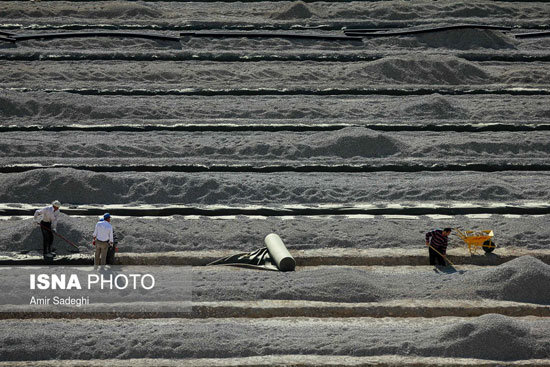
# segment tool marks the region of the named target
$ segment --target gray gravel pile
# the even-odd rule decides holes
[[[277,24],[272,17],[278,15],[282,16],[278,23],[291,25],[302,24],[306,20],[310,26],[327,25],[334,26],[346,22],[356,26],[360,24],[375,27],[382,27],[391,25],[404,27],[421,24],[438,24],[475,23],[501,25],[533,24],[543,24],[550,15],[547,4],[515,2],[497,3],[482,1],[474,3],[443,1],[435,3],[428,1],[418,1],[411,5],[397,2],[308,2],[304,8],[302,1],[289,2],[287,7],[282,7],[279,2],[267,1],[257,4],[253,7],[239,7],[231,3],[221,4],[213,2],[198,2],[194,4],[172,4],[168,2],[161,2],[157,5],[146,3],[122,3],[115,1],[106,1],[99,5],[94,2],[85,2],[76,8],[71,2],[59,1],[52,4],[48,3],[39,7],[29,7],[17,2],[4,9],[1,15],[2,21],[7,23],[68,24],[79,23],[90,24],[93,19],[98,24],[128,25],[141,24],[158,24],[168,26],[187,26],[191,24],[204,24],[211,27],[218,25],[231,25],[267,27]],[[303,19],[303,8],[316,15],[312,19]],[[449,48],[453,42],[448,42]]]
[[[489,314],[467,321],[461,321],[454,325],[443,327],[435,331],[440,346],[445,348],[445,355],[451,357],[460,357],[466,355],[470,358],[510,361],[514,360],[529,359],[536,356],[548,358],[550,354],[548,339],[535,342],[529,324],[519,320],[496,314]]]
[[[65,359],[193,358],[225,358],[264,355],[333,355],[364,356],[387,355],[408,356],[481,358],[505,361],[535,358],[549,358],[550,325],[548,320],[520,319],[491,315],[469,319],[452,318],[432,319],[331,319],[297,318],[247,320],[233,319],[180,320],[172,319],[124,320],[38,320],[34,321],[8,320],[0,323],[0,359],[4,361],[20,360]],[[458,341],[450,340],[455,335]]]
[[[525,256],[490,269],[469,269],[465,271],[434,272],[433,268],[427,267],[421,270],[400,269],[381,271],[353,267],[329,266],[302,268],[293,273],[281,273],[261,272],[223,267],[209,268],[198,268],[194,270],[194,296],[200,301],[286,299],[291,300],[303,299],[336,302],[368,302],[407,299],[429,299],[436,300],[445,299],[470,300],[491,299],[540,304],[550,304],[549,281],[549,266],[530,256]],[[508,273],[511,269],[515,269],[515,277],[507,278],[498,275]],[[498,278],[493,282],[487,281],[492,277]]]
[[[549,216],[525,216],[509,217],[498,215],[477,217],[459,216],[451,218],[431,218],[427,216],[387,218],[382,216],[364,217],[331,216],[309,217],[255,217],[239,216],[220,219],[200,217],[194,219],[182,216],[147,218],[115,216],[112,223],[118,238],[121,252],[147,252],[229,250],[244,252],[263,247],[263,238],[270,233],[278,233],[290,251],[324,249],[328,248],[363,249],[397,248],[402,249],[424,249],[424,235],[429,229],[459,226],[464,229],[491,229],[495,231],[497,244],[503,248],[550,249],[550,229],[545,225]],[[42,249],[42,240],[39,229],[29,218],[0,220],[0,252]],[[89,244],[97,216],[78,217],[62,214],[57,228],[59,233],[80,246],[81,252],[90,251]],[[458,237],[451,235],[449,249],[467,255],[467,247]],[[62,253],[68,247],[57,238],[54,246]]]
[[[364,67],[355,70],[348,76],[354,76],[361,77],[361,81],[367,78],[375,82],[403,84],[423,84],[438,85],[489,84],[497,81],[490,74],[484,66],[455,57],[451,56],[419,56],[405,57],[402,56],[398,57],[387,57],[365,65]]]
[[[315,15],[310,6],[302,1],[295,1],[290,3],[282,9],[278,11],[272,13],[269,17],[273,19],[285,20],[300,19],[307,19],[312,17]]]
[[[434,92],[451,87],[482,89],[501,89],[527,85],[547,87],[550,76],[550,71],[527,63],[520,64],[512,70],[497,64],[485,64],[466,60],[456,56],[388,56],[375,61],[351,63],[300,61],[252,63],[244,70],[238,63],[205,61],[199,64],[189,61],[156,63],[152,62],[135,69],[130,62],[124,61],[91,62],[85,66],[63,61],[40,61],[41,70],[37,71],[37,64],[33,61],[3,61],[6,72],[0,76],[0,81],[8,88],[28,88],[35,91],[38,82],[48,83],[49,88],[60,92],[67,89],[79,89],[135,90],[148,89],[157,91],[188,90],[204,91],[219,90],[238,93],[243,90],[271,89],[288,91],[325,92],[335,89],[377,89],[427,88]],[[17,72],[23,66],[30,71],[23,74]],[[97,80],[92,77],[96,75],[105,75],[104,80]]]
[[[183,98],[176,96],[105,96],[79,95],[62,92],[58,93],[0,91],[0,115],[6,123],[21,125],[59,125],[76,124],[94,125],[107,124],[152,124],[171,125],[185,123],[205,123],[266,124],[272,123],[292,125],[297,123],[316,126],[320,123],[388,124],[397,125],[405,123],[420,126],[430,124],[452,123],[465,124],[498,122],[517,125],[539,122],[547,123],[550,112],[545,96],[467,95],[445,95],[409,96],[405,99],[401,96],[250,96],[245,99],[233,96],[214,96],[210,97],[190,96]]]
[[[361,157],[384,157],[394,155],[402,152],[406,147],[405,143],[399,140],[394,138],[389,134],[379,133],[369,129],[359,128],[345,128],[329,134],[325,132],[311,135],[304,143],[308,147],[302,155],[319,156],[336,156],[344,158]]]
[[[419,44],[429,48],[442,48],[458,50],[493,49],[494,50],[512,50],[517,49],[520,43],[512,36],[498,31],[475,29],[463,29],[457,30],[420,34],[413,36]]]
[[[463,119],[468,117],[468,111],[467,107],[462,105],[459,101],[455,101],[449,97],[438,94],[433,94],[428,96],[424,96],[414,99],[407,99],[400,108],[403,114],[410,114],[414,116],[423,116],[424,118],[428,118],[432,116],[443,120],[450,119]]]
[[[497,267],[480,270],[473,281],[469,279],[468,281],[478,287],[477,293],[483,297],[513,301],[546,304],[550,305],[550,266],[539,260],[531,256],[524,256],[508,262]]]
[[[71,169],[41,169],[20,173],[4,174],[0,176],[0,201],[7,203],[30,203],[50,202],[54,197],[66,204],[152,204],[221,205],[268,205],[272,206],[294,204],[339,204],[391,202],[405,203],[462,201],[471,202],[487,201],[510,202],[527,200],[546,202],[548,191],[548,172],[449,172],[443,175],[439,172],[410,173],[388,172],[364,173],[295,173],[291,172],[273,173],[236,173],[134,172],[100,173]]]
[[[35,251],[42,252],[42,235],[39,225],[35,223],[33,219],[20,220],[14,219],[10,220],[0,221],[0,240],[4,245],[0,247],[0,251],[5,251],[24,252],[31,251],[32,255]],[[57,230],[63,237],[77,245],[82,252],[91,251],[92,234],[96,223],[99,217],[89,217],[85,218],[70,216],[61,213],[59,219]],[[72,249],[72,247],[56,237],[53,246],[58,254],[68,254],[67,250]]]
[[[476,133],[454,132],[381,132],[361,127],[347,127],[336,131],[310,132],[219,132],[215,134],[207,134],[203,132],[120,132],[116,134],[105,132],[26,132],[23,139],[20,132],[4,132],[0,137],[0,165],[10,166],[14,165],[37,164],[35,154],[37,145],[41,147],[41,153],[49,158],[40,163],[43,167],[58,164],[73,166],[132,166],[137,167],[145,165],[157,167],[175,165],[211,166],[240,165],[256,167],[292,166],[337,165],[379,167],[385,164],[406,169],[447,165],[460,164],[465,166],[482,154],[485,160],[478,165],[506,164],[513,165],[525,164],[527,158],[531,165],[546,163],[550,157],[550,132],[539,131],[519,134],[515,132],[480,132]],[[413,106],[419,114],[439,107],[421,105]],[[441,111],[448,110],[442,102]]]
[[[407,54],[412,48],[422,52],[435,54],[443,51],[460,53],[469,53],[477,51],[481,53],[490,52],[508,54],[524,52],[528,50],[534,50],[545,49],[544,41],[540,39],[536,42],[525,40],[518,42],[511,34],[498,31],[475,29],[459,29],[446,31],[393,37],[389,43],[387,37],[363,38],[362,42],[310,40],[303,40],[245,39],[240,39],[237,43],[229,39],[186,38],[181,40],[184,48],[199,52],[209,50],[214,53],[224,51],[228,53],[238,51],[242,53],[267,54],[274,52],[293,55],[299,54],[315,56],[326,55],[330,57],[341,54],[344,59],[350,51],[357,55],[374,56],[385,54]],[[327,34],[334,34],[341,35],[341,32],[327,32]],[[309,8],[302,13],[307,16]],[[115,48],[108,44],[108,48]],[[67,47],[59,44],[59,47]],[[293,45],[294,49],[289,48]]]
[[[384,297],[391,297],[386,289],[389,282],[381,283],[371,276],[368,271],[354,268],[338,267],[305,268],[298,271],[285,273],[266,271],[256,271],[248,269],[229,268],[224,266],[217,266],[216,268],[194,269],[193,278],[194,289],[193,294],[195,300],[199,301],[260,300],[264,299],[279,300],[298,300],[340,302],[375,302]]]

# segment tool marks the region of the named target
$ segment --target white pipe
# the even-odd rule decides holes
[[[264,241],[267,247],[271,257],[281,271],[294,271],[296,264],[295,260],[288,251],[280,237],[276,234],[272,233],[265,237]]]

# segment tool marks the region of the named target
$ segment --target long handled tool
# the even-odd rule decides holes
[[[67,243],[72,246],[77,250],[75,251],[70,251],[75,253],[80,251],[77,245],[67,239],[63,236],[59,234],[51,229],[39,223],[40,227],[41,227],[49,231],[63,240]]]
[[[442,254],[437,250],[429,244],[426,245],[431,248],[433,250],[438,254],[444,258],[450,265],[451,263],[451,266],[455,267],[455,266],[446,256]]]

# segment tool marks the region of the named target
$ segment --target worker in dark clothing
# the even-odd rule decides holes
[[[448,244],[448,237],[451,233],[452,229],[450,228],[444,228],[443,230],[440,229],[436,229],[426,233],[425,240],[426,238],[426,244],[429,248],[429,257],[430,265],[437,265],[446,266],[446,262],[444,258]]]
[[[53,233],[57,232],[57,224],[59,216],[59,209],[61,204],[58,200],[54,200],[52,204],[44,208],[35,211],[34,216],[34,221],[40,225],[43,238],[43,252],[45,256],[52,254]]]

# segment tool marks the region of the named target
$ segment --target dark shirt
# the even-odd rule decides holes
[[[443,231],[440,229],[436,229],[426,233],[426,241],[430,243],[431,246],[438,250],[442,250],[442,252],[445,252],[448,245],[448,237],[442,235]],[[431,242],[430,240],[431,237]]]

